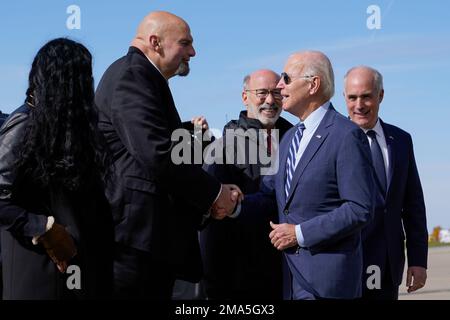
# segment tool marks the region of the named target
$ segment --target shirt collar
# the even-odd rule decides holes
[[[367,134],[368,131],[371,130],[375,131],[378,136],[380,137],[384,136],[383,129],[380,122],[380,119],[378,118],[376,123],[374,127],[371,129],[360,128]]]
[[[167,82],[169,81],[166,79],[165,78],[161,71],[160,70],[156,65],[150,58],[146,56],[149,61],[158,71],[163,77],[166,81]]]
[[[303,122],[305,126],[306,129],[311,129],[317,127],[322,120],[328,110],[330,105],[330,101],[327,101],[322,105],[311,113]]]

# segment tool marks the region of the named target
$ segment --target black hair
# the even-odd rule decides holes
[[[33,61],[29,77],[26,102],[31,109],[29,122],[26,129],[19,158],[16,164],[16,169],[21,172],[31,174],[32,178],[43,186],[54,185],[64,187],[70,190],[79,190],[92,181],[94,177],[107,178],[109,163],[108,156],[103,137],[98,128],[98,117],[94,102],[94,83],[92,73],[92,56],[86,47],[79,43],[65,38],[57,38],[46,43],[38,52]]]

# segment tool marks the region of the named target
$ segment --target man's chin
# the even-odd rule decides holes
[[[267,127],[265,126],[273,126],[276,122],[278,119],[278,117],[273,117],[275,118],[261,118],[257,119],[263,124],[263,126]]]
[[[363,128],[367,126],[368,122],[368,120],[363,118],[363,119],[357,117],[353,117],[353,119],[351,119],[354,123],[358,125],[358,126]]]
[[[175,73],[175,75],[182,76],[187,76],[189,74],[190,70],[189,65],[185,63],[180,64],[180,65]]]

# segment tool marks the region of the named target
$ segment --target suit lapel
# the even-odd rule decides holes
[[[294,175],[292,179],[291,188],[288,199],[285,200],[287,204],[294,193],[296,187],[299,179],[308,165],[311,161],[326,139],[329,133],[329,127],[333,124],[336,112],[332,106],[330,105],[329,109],[326,113],[324,117],[316,130],[303,153],[301,158],[294,172]]]

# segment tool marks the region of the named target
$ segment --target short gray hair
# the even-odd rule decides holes
[[[244,86],[244,90],[247,90],[248,88],[248,84],[250,81],[251,76],[249,74],[244,77],[244,81],[242,82]]]
[[[323,95],[326,100],[330,100],[333,96],[335,91],[334,78],[334,72],[331,63],[329,59],[326,55],[318,51],[314,52],[312,53],[318,53],[323,58],[315,59],[311,59],[305,64],[304,69],[304,75],[313,75],[320,76],[321,80],[322,87],[322,91]]]
[[[247,90],[248,88],[249,83],[251,76],[252,75],[246,75],[243,80],[243,86],[244,90]]]
[[[344,77],[344,84],[346,83],[348,75],[353,71],[357,69],[365,69],[371,72],[373,76],[374,83],[377,93],[380,93],[383,89],[383,77],[381,73],[377,70],[371,67],[363,65],[359,65],[361,66],[355,66],[348,70]]]

